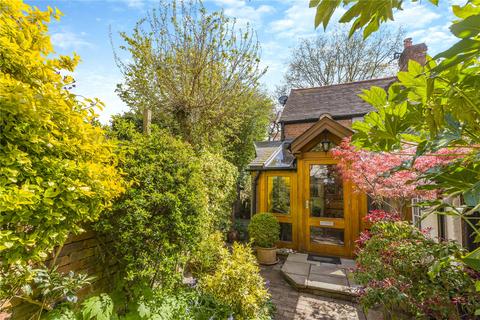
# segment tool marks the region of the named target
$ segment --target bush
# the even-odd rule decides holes
[[[56,306],[56,308],[44,314],[42,319],[49,320],[55,320],[62,319],[66,320],[105,319],[126,319],[149,320],[153,319],[172,320],[224,319],[227,319],[232,313],[228,306],[222,305],[209,296],[201,293],[194,288],[182,288],[174,292],[165,292],[161,290],[156,290],[152,291],[145,287],[143,291],[139,291],[139,296],[127,303],[120,297],[103,293],[89,298],[82,303],[63,303]]]
[[[213,231],[218,230],[225,232],[229,229],[231,221],[232,203],[234,202],[236,194],[237,168],[232,164],[219,155],[203,151],[199,158],[202,174],[202,179],[204,183],[208,199],[208,218],[205,222],[204,232],[209,236]]]
[[[112,212],[104,219],[97,224],[96,228],[112,237],[113,250],[126,274],[126,279],[135,282],[143,282],[152,287],[160,284],[166,287],[179,284],[183,275],[180,271],[188,256],[201,240],[206,221],[208,221],[208,199],[203,181],[200,161],[190,145],[179,140],[168,133],[153,126],[151,134],[146,136],[136,131],[133,123],[116,119],[114,135],[123,137],[120,152],[125,154],[120,165],[131,185],[123,196],[114,204]]]
[[[383,221],[377,219],[370,231],[362,234],[358,243],[357,267],[354,273],[355,280],[364,287],[361,296],[360,301],[364,307],[369,308],[380,306],[388,313],[402,312],[412,318],[421,319],[447,319],[456,318],[460,315],[468,315],[473,316],[476,304],[480,303],[480,297],[476,296],[474,281],[470,275],[474,272],[463,264],[461,258],[463,251],[455,242],[445,242],[437,243],[428,237],[417,228],[404,221],[397,221],[390,219]]]
[[[105,133],[95,122],[95,106],[99,101],[82,99],[65,89],[74,79],[64,75],[73,72],[79,60],[78,56],[60,56],[51,54],[53,50],[48,31],[48,25],[51,19],[59,19],[59,12],[50,8],[43,12],[20,1],[0,1],[0,185],[0,277],[4,278],[18,266],[23,267],[44,260],[54,247],[62,244],[71,233],[81,233],[83,224],[98,219],[102,212],[110,207],[113,199],[123,191],[122,179],[116,168],[115,143],[105,138]],[[0,288],[0,301],[4,298],[10,289]],[[5,280],[0,280],[0,285],[6,285]]]
[[[265,248],[272,248],[279,239],[280,230],[280,226],[278,221],[274,215],[270,213],[256,213],[252,218],[248,227],[249,236],[257,246]]]
[[[217,231],[209,235],[200,242],[195,250],[193,251],[192,256],[189,262],[189,267],[192,273],[196,277],[203,275],[201,274],[209,273],[213,273],[217,265],[221,259],[224,254],[224,251],[227,250],[224,245],[224,237],[221,233]]]
[[[268,290],[266,290],[264,281],[259,272],[260,271],[255,258],[251,251],[250,247],[235,243],[232,252],[223,251],[221,259],[215,271],[212,275],[205,275],[200,281],[200,290],[204,293],[211,296],[220,304],[229,306],[233,312],[236,319],[269,319],[269,311],[267,303],[269,298]]]

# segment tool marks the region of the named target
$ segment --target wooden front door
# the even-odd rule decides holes
[[[306,251],[324,255],[329,255],[351,257],[353,249],[353,239],[354,228],[358,228],[358,223],[355,223],[358,216],[352,207],[352,188],[351,183],[343,179],[336,164],[335,160],[326,157],[322,159],[308,160],[301,161],[303,162],[303,202],[302,218],[303,222],[303,243]]]

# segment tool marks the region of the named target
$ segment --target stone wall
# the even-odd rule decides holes
[[[59,272],[66,273],[73,271],[76,273],[85,273],[94,278],[89,286],[82,289],[79,293],[79,299],[84,298],[95,293],[104,292],[112,289],[113,284],[112,280],[116,274],[117,266],[116,260],[109,255],[106,248],[110,240],[92,231],[88,231],[82,234],[70,237],[61,249],[55,261],[54,260],[54,254],[45,262],[48,267],[54,262]],[[7,319],[15,320],[19,319],[28,319],[34,313],[38,311],[38,307],[32,304],[24,302],[18,299],[11,301],[12,311],[11,315],[4,314],[0,314],[0,320]],[[53,252],[58,252],[58,248]]]

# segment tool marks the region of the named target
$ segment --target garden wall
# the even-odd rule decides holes
[[[116,273],[117,269],[117,263],[112,256],[107,253],[106,245],[110,242],[105,236],[101,236],[91,230],[76,236],[71,236],[63,246],[55,262],[59,272],[66,273],[73,271],[76,273],[85,273],[94,278],[91,282],[91,285],[81,290],[78,297],[81,299],[89,295],[110,289],[113,283],[111,280]],[[0,319],[10,319],[14,320],[21,319],[28,319],[30,315],[38,310],[36,306],[17,299],[12,301],[12,314],[8,317],[2,317],[0,313]],[[53,253],[49,260],[46,261],[47,266],[53,262]],[[57,252],[58,249],[53,252]]]

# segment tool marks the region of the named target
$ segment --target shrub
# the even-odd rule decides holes
[[[83,223],[96,220],[104,210],[110,207],[112,201],[123,189],[121,177],[115,168],[116,157],[113,142],[106,139],[104,131],[95,124],[95,106],[98,102],[91,100],[84,100],[64,89],[74,79],[63,75],[72,72],[79,60],[78,55],[73,57],[52,55],[53,50],[48,31],[48,25],[51,19],[59,19],[61,13],[50,8],[45,12],[18,1],[0,1],[0,185],[0,273],[7,273],[19,264],[25,265],[45,259],[54,247],[63,243],[69,234],[82,232]]]
[[[118,120],[115,124],[116,130],[111,134],[123,136],[121,152],[126,154],[120,165],[131,185],[123,196],[114,204],[112,212],[104,219],[97,224],[96,228],[109,234],[113,239],[114,252],[119,259],[126,274],[126,279],[135,282],[144,282],[153,287],[157,285],[172,286],[180,283],[182,275],[179,271],[185,262],[187,256],[200,242],[207,217],[207,197],[200,164],[198,158],[190,145],[179,140],[168,133],[153,126],[151,134],[146,136],[136,131],[132,123]]]
[[[257,246],[266,248],[270,248],[275,246],[275,242],[279,240],[280,226],[278,221],[273,214],[269,213],[256,213],[252,218],[248,227],[249,236]]]
[[[198,244],[197,248],[193,251],[192,256],[189,262],[189,266],[191,271],[194,276],[198,277],[205,273],[212,273],[215,269],[219,261],[220,261],[225,250],[227,250],[224,245],[224,238],[223,234],[217,231],[211,234],[206,237]]]
[[[231,219],[232,203],[234,202],[236,194],[237,168],[232,164],[219,155],[204,151],[199,158],[202,174],[202,179],[204,183],[208,199],[208,216],[205,222],[204,230],[207,235],[216,230],[220,230],[225,233],[230,227]]]
[[[361,296],[360,301],[364,307],[369,308],[380,306],[388,313],[402,312],[413,318],[420,319],[434,318],[439,319],[449,319],[453,316],[457,318],[460,314],[473,315],[476,304],[480,303],[480,297],[476,296],[474,281],[470,275],[473,271],[464,265],[460,259],[463,253],[462,249],[454,242],[447,242],[437,243],[428,237],[417,228],[404,221],[396,221],[389,219],[382,221],[377,219],[370,231],[362,234],[358,249],[357,266],[354,273],[355,280],[364,287]]]
[[[16,295],[23,295],[35,274],[31,267],[40,267],[55,246],[61,246],[70,234],[80,234],[85,223],[97,220],[104,211],[109,209],[113,199],[123,191],[122,177],[115,167],[116,161],[115,144],[106,138],[104,130],[96,124],[96,105],[102,105],[99,101],[81,98],[64,89],[74,80],[68,74],[73,72],[79,60],[78,56],[63,56],[54,54],[48,31],[49,22],[60,17],[60,12],[51,8],[43,11],[19,1],[0,1],[0,301],[4,302]]]
[[[153,291],[144,287],[143,289],[137,290],[138,296],[129,302],[125,301],[125,296],[114,294],[108,295],[104,293],[89,298],[81,303],[73,303],[65,302],[57,305],[53,310],[44,313],[42,319],[49,320],[83,320],[88,319],[107,320],[112,319],[125,320],[129,319],[146,320],[158,319],[167,320],[187,320],[210,319],[228,319],[234,312],[227,306],[219,303],[212,297],[201,292],[195,288],[180,288],[174,292],[157,289]]]
[[[228,306],[232,309],[236,319],[259,319],[268,318],[269,311],[267,305],[269,297],[268,291],[266,290],[264,281],[259,272],[259,268],[250,247],[235,243],[232,252],[223,251],[222,257],[214,273],[210,275],[205,275],[200,281],[200,290],[204,293],[211,296],[219,303]]]

